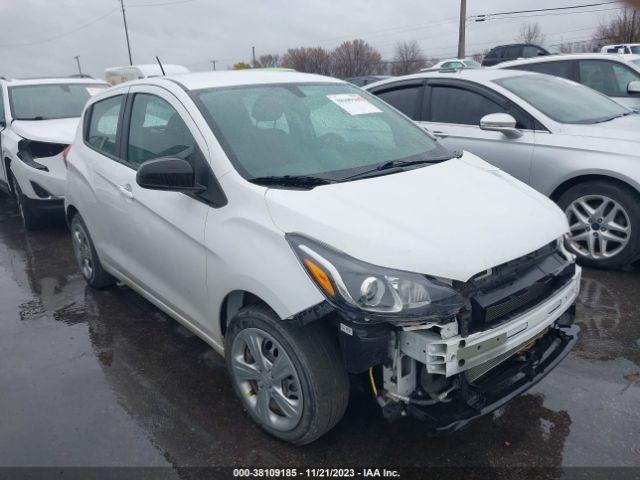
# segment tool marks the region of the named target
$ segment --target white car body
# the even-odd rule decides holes
[[[37,120],[23,120],[15,114],[10,97],[13,88],[32,88],[51,86],[74,86],[87,89],[87,97],[108,86],[104,82],[85,78],[52,78],[28,80],[0,80],[0,119],[4,119],[4,127],[0,128],[0,143],[2,163],[0,170],[0,187],[12,194],[16,195],[16,185],[22,194],[21,207],[23,215],[28,207],[36,217],[40,214],[35,210],[41,210],[41,216],[47,216],[49,210],[58,210],[62,212],[62,201],[65,189],[66,170],[61,150],[72,142],[78,125],[79,116],[67,118],[56,118]],[[27,162],[19,153],[19,142],[36,142],[41,145],[51,145],[55,154],[48,156],[34,156],[35,163]],[[43,190],[35,190],[39,185]],[[83,107],[79,107],[78,116]]]
[[[298,234],[313,238],[360,261],[390,269],[425,273],[448,283],[467,282],[482,272],[489,277],[491,269],[558,242],[567,231],[566,218],[549,199],[470,153],[439,164],[378,177],[331,184],[305,190],[270,188],[247,181],[238,171],[220,139],[194,102],[194,93],[202,89],[271,85],[331,85],[358,90],[336,79],[306,74],[282,72],[217,72],[150,79],[119,85],[91,99],[86,112],[99,103],[119,96],[150,95],[164,100],[178,113],[194,137],[225,198],[212,206],[184,193],[143,189],[137,182],[138,171],[127,164],[100,153],[89,146],[80,127],[68,157],[69,169],[65,207],[70,221],[81,215],[102,267],[208,342],[219,354],[225,354],[224,343],[230,322],[251,297],[268,306],[281,322],[295,321],[326,304],[326,298],[297,258],[286,236]],[[403,332],[410,341],[444,349],[441,361],[412,353],[412,362],[431,366],[429,371],[451,377],[504,354],[506,358],[550,328],[572,306],[579,288],[580,270],[577,266],[565,286],[515,320],[470,335],[464,340],[481,354],[470,354],[465,368],[456,358],[464,343],[454,321],[441,336],[422,326],[419,333]],[[400,386],[386,374],[385,386],[395,402],[414,391],[417,371]],[[345,319],[339,330],[346,335],[354,335]],[[566,251],[559,255],[572,265],[574,260]],[[486,348],[498,336],[504,343]],[[391,349],[398,359],[405,354]],[[75,252],[84,260],[81,246]],[[536,218],[535,226],[525,218]]]
[[[572,186],[597,178],[613,182],[637,196],[640,191],[640,116],[623,107],[618,107],[630,115],[601,123],[587,124],[561,123],[551,118],[496,82],[520,76],[543,76],[539,74],[518,70],[490,68],[455,72],[426,72],[388,80],[369,85],[364,88],[385,99],[385,93],[397,89],[420,88],[417,98],[425,98],[421,111],[405,112],[413,119],[437,136],[450,148],[472,152],[556,201]],[[513,136],[481,128],[479,117],[467,123],[453,121],[447,122],[434,121],[425,113],[431,93],[422,93],[423,89],[447,88],[499,102],[503,113],[508,113],[516,108],[531,121],[531,128],[522,128]],[[467,110],[467,103],[451,106],[452,116],[464,116]],[[592,260],[608,262],[608,258],[601,256]],[[530,60],[536,63],[552,57]]]
[[[504,62],[490,68],[501,69],[524,70],[554,75],[586,85],[610,97],[619,103],[633,109],[640,110],[640,95],[628,93],[628,84],[633,81],[640,81],[640,54],[618,54],[596,53],[594,54],[574,54],[554,55]],[[583,67],[587,61],[591,66]],[[598,65],[598,71],[592,70]]]
[[[111,85],[116,85],[125,82],[139,79],[148,78],[165,75],[173,75],[185,73],[189,73],[189,69],[181,65],[169,64],[163,64],[161,69],[159,64],[141,64],[143,65],[113,67],[107,68],[104,73],[105,81]]]
[[[602,47],[601,53],[614,54],[640,54],[640,43],[629,43],[625,44],[621,44],[607,45]]]
[[[472,59],[463,59],[453,58],[451,59],[447,59],[440,61],[433,65],[427,68],[421,69],[421,72],[428,71],[451,68],[457,69],[464,68],[480,68],[480,64]]]

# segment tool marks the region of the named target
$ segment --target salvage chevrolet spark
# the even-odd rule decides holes
[[[335,426],[345,412],[349,395],[349,374],[365,374],[386,418],[414,415],[425,420],[430,430],[453,429],[505,403],[544,377],[568,353],[577,338],[573,309],[581,273],[561,240],[568,231],[567,219],[549,199],[469,153],[451,152],[384,102],[349,84],[332,78],[289,72],[211,72],[147,79],[117,86],[90,99],[68,158],[69,168],[65,204],[75,255],[85,280],[98,289],[122,281],[224,354],[233,386],[249,415],[271,435],[298,444],[310,443]]]
[[[26,229],[40,228],[53,214],[62,218],[66,171],[64,161],[64,152],[72,140],[85,104],[91,95],[107,87],[104,82],[85,78],[51,78],[26,80],[0,80],[0,144],[1,150],[0,187],[15,197]]]

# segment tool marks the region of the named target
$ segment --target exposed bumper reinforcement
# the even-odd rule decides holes
[[[407,413],[427,423],[432,433],[452,431],[458,430],[474,419],[492,412],[519,395],[524,393],[535,385],[554,369],[569,353],[577,341],[580,329],[573,324],[574,309],[570,309],[541,337],[529,349],[515,355],[473,382],[466,381],[466,372],[460,375],[463,384],[455,399],[449,403],[423,407],[412,404],[406,406]]]

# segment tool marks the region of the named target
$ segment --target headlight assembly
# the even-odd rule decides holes
[[[376,266],[353,258],[322,243],[299,234],[287,234],[286,237],[310,277],[322,292],[329,302],[343,311],[372,319],[421,320],[437,321],[449,319],[464,307],[464,300],[461,295],[444,282],[424,275]]]

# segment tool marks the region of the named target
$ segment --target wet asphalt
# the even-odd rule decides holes
[[[100,292],[87,287],[74,263],[69,234],[63,225],[36,232],[25,232],[12,202],[0,197],[0,466],[161,466],[175,468],[186,466],[384,466],[462,466],[495,467],[640,466],[640,267],[626,272],[585,270],[576,318],[583,331],[577,347],[562,364],[532,390],[491,415],[477,420],[462,432],[430,439],[419,422],[406,419],[390,425],[384,420],[363,379],[354,378],[349,409],[337,427],[312,445],[297,448],[270,438],[251,422],[234,396],[222,359],[207,345],[131,290],[116,287]]]

